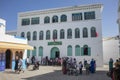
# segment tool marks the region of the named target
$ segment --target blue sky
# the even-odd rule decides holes
[[[20,12],[22,12],[36,10],[40,10],[54,8],[65,7],[70,6],[81,5],[92,4],[96,3],[100,3],[104,5],[102,16],[102,31],[103,37],[116,36],[118,33],[118,27],[117,22],[116,24],[118,13],[117,15],[118,4],[118,0],[0,0],[0,18],[1,18],[5,19],[7,23],[6,24],[6,29],[9,30],[13,30],[17,29],[17,14]]]

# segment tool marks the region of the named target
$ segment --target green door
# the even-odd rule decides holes
[[[59,52],[59,49],[57,47],[53,47],[51,50],[51,53],[50,57],[52,58],[56,58],[56,52]]]

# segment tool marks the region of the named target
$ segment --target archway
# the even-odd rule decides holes
[[[9,69],[11,68],[12,62],[12,54],[10,49],[7,49],[5,54],[6,58],[6,68]]]
[[[53,58],[59,58],[60,56],[60,52],[58,48],[57,47],[53,47],[51,50],[51,54],[50,57]]]

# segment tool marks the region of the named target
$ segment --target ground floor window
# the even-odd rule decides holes
[[[31,56],[30,55],[30,50],[27,50],[27,57]]]
[[[75,56],[80,56],[80,47],[81,46],[77,45],[75,47]]]
[[[32,56],[36,56],[36,47],[34,47],[34,50],[32,52]]]
[[[89,45],[84,45],[81,49],[81,55],[84,56],[90,56],[91,54],[91,48],[87,46]]]
[[[43,47],[39,47],[39,56],[43,56]]]
[[[70,44],[67,48],[67,56],[72,56],[72,46]]]

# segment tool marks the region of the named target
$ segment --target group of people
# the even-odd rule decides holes
[[[76,75],[81,74],[82,76],[83,72],[83,67],[84,67],[86,71],[86,75],[88,75],[91,71],[91,73],[95,73],[96,69],[96,61],[93,59],[92,58],[89,64],[88,61],[84,59],[84,63],[81,62],[83,61],[78,62],[78,63],[77,65],[77,60],[75,58],[71,58],[65,57],[64,59],[63,57],[62,66],[62,70],[63,74],[67,74],[71,75],[75,74]]]
[[[16,73],[20,73],[22,70],[24,72],[22,65],[23,67],[23,61],[21,57],[17,56],[15,58],[15,71]]]
[[[42,58],[41,63],[43,65],[56,66],[61,66],[61,58],[52,58],[48,59],[47,55],[46,57]]]
[[[109,72],[106,74],[112,78],[112,80],[120,80],[120,58],[116,60],[115,64],[112,58],[110,58],[109,63]]]

